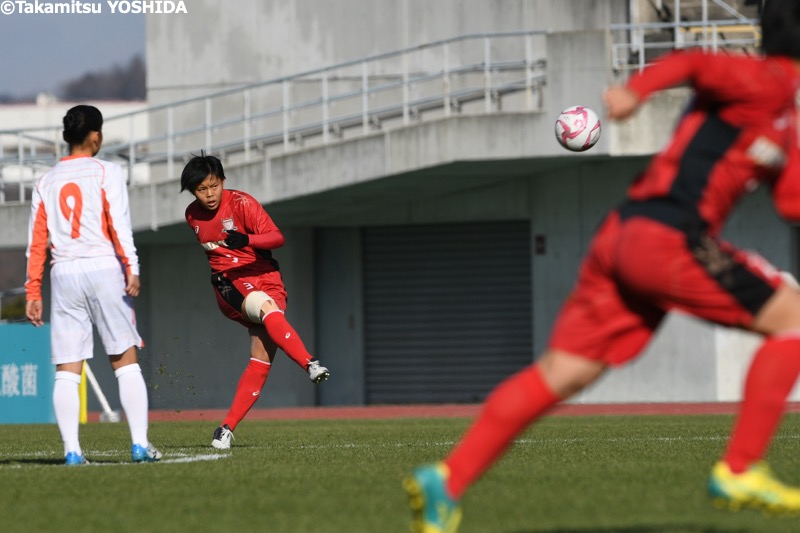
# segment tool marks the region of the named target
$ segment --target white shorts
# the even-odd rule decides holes
[[[121,265],[116,258],[104,257],[58,262],[53,265],[50,274],[52,290],[51,329],[51,360],[53,364],[76,362],[93,357],[93,338],[92,323],[96,328],[108,355],[122,354],[132,346],[140,348],[144,346],[136,328],[135,314],[131,297],[125,294],[125,280]]]

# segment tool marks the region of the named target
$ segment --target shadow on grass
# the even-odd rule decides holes
[[[685,524],[664,524],[660,525],[636,526],[625,526],[617,527],[613,526],[597,528],[593,526],[589,527],[546,529],[533,529],[517,530],[512,533],[659,533],[680,532],[685,533],[689,532],[694,533],[748,533],[748,530],[739,528],[734,529],[728,528],[724,528]]]
[[[7,458],[0,460],[0,466],[25,465],[64,465],[64,458],[11,458]]]
[[[0,467],[7,466],[23,466],[34,465],[49,466],[53,465],[62,466],[66,466],[63,458],[12,458],[0,459]],[[87,456],[88,465],[100,465],[117,464],[130,463],[130,461],[124,461],[109,459],[93,459],[89,456]]]

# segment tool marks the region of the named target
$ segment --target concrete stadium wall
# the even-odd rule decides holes
[[[578,265],[595,227],[609,207],[616,205],[629,180],[641,166],[644,160],[619,158],[601,162],[585,162],[564,173],[556,171],[532,174],[437,198],[397,202],[375,199],[375,209],[360,212],[358,224],[338,227],[286,228],[288,246],[276,252],[283,268],[290,295],[290,318],[315,352],[333,370],[333,378],[316,389],[282,354],[269,381],[264,405],[360,405],[364,398],[363,318],[360,263],[360,228],[373,225],[529,219],[533,236],[545,237],[546,253],[533,256],[533,339],[537,354],[544,347],[555,314],[573,284]],[[149,283],[156,285],[144,310],[138,307],[150,348],[142,355],[150,361],[149,371],[154,385],[154,407],[223,407],[229,400],[236,380],[247,359],[246,335],[217,312],[207,278],[208,272],[200,250],[193,242],[176,248],[144,245]],[[737,400],[743,371],[757,339],[751,335],[710,326],[676,314],[665,322],[663,329],[639,361],[614,372],[575,400],[579,402]],[[793,232],[771,212],[768,195],[760,192],[747,200],[726,229],[726,236],[743,247],[758,250],[781,268],[793,269]],[[503,174],[504,162],[496,162],[496,174]]]
[[[646,160],[642,158],[588,159],[565,157],[543,170],[504,179],[520,165],[514,161],[496,161],[481,171],[491,178],[479,185],[428,197],[420,190],[409,198],[373,193],[345,224],[285,225],[283,214],[292,212],[284,204],[266,206],[288,237],[286,246],[276,252],[289,293],[289,318],[308,345],[333,371],[332,379],[316,388],[284,354],[278,357],[259,406],[358,405],[364,402],[363,310],[361,288],[361,228],[375,225],[444,223],[503,220],[530,220],[532,238],[544,237],[545,253],[532,255],[533,343],[537,354],[544,347],[555,314],[572,285],[581,258],[594,229],[608,208],[617,204],[627,184]],[[135,301],[140,328],[147,345],[140,355],[151,391],[151,406],[158,409],[226,408],[248,356],[248,338],[243,328],[224,318],[216,308],[205,258],[186,224],[173,224],[152,232],[136,233],[142,261],[143,294]],[[738,398],[742,375],[758,338],[748,334],[712,327],[676,314],[667,320],[662,331],[639,360],[612,373],[574,401],[591,403],[635,401],[731,401]],[[796,234],[773,213],[765,190],[746,199],[726,228],[726,236],[741,247],[757,250],[780,268],[794,270]],[[113,406],[118,408],[115,381],[98,341],[92,366]],[[257,164],[243,169],[228,169],[229,187],[264,191]],[[447,179],[445,167],[425,177],[428,183]],[[190,198],[184,194],[179,203],[186,205]],[[297,205],[314,205],[300,198]],[[521,166],[536,169],[532,161]]]
[[[430,2],[423,0],[341,0],[334,2],[323,0],[249,0],[225,4],[214,0],[193,0],[190,12],[179,17],[146,16],[147,58],[159,58],[147,62],[148,101],[155,104],[198,95],[222,88],[272,79],[382,53],[467,34],[532,29],[563,31],[606,28],[609,23],[626,21],[628,0],[609,0],[588,2],[583,0],[441,0]],[[536,43],[535,56],[545,52],[546,45],[541,41]],[[442,68],[438,60],[433,65],[411,65],[411,68]],[[458,49],[450,51],[455,65],[458,61]],[[401,71],[398,57],[396,69],[388,74]]]
[[[544,347],[555,314],[572,285],[582,255],[601,216],[619,201],[626,185],[646,160],[666,139],[687,97],[686,90],[670,91],[653,99],[631,124],[605,125],[601,142],[586,154],[570,154],[559,148],[551,132],[556,111],[578,102],[599,108],[600,90],[609,82],[607,33],[593,30],[621,20],[627,1],[585,2],[447,0],[432,3],[419,0],[322,2],[253,2],[241,10],[210,0],[198,0],[187,17],[148,17],[148,58],[148,76],[153,103],[199,94],[221,86],[256,81],[463,33],[544,27],[556,30],[540,44],[549,59],[544,112],[465,115],[431,120],[323,146],[302,149],[240,166],[226,166],[230,187],[244,189],[263,201],[287,237],[287,246],[277,251],[290,297],[288,317],[316,355],[332,368],[332,379],[317,388],[283,354],[278,358],[260,406],[361,404],[365,399],[361,257],[361,228],[378,225],[509,220],[529,220],[532,236],[544,238],[546,252],[532,255],[533,345],[537,354]],[[223,318],[216,308],[203,255],[182,219],[190,197],[172,181],[131,189],[131,212],[143,266],[144,293],[135,303],[147,348],[141,353],[154,408],[227,408],[248,354],[247,336],[241,327]],[[718,329],[675,315],[639,361],[607,377],[575,401],[707,401],[736,399],[744,365],[757,339],[749,335]],[[760,251],[780,268],[795,270],[796,234],[773,214],[763,190],[747,200],[727,226],[726,235],[737,244]],[[0,247],[24,246],[29,206],[0,208]],[[92,365],[108,393],[117,386],[107,364]]]

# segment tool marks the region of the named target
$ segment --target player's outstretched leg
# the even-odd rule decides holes
[[[462,511],[456,500],[449,496],[446,486],[446,482],[449,475],[449,468],[442,463],[417,468],[411,475],[403,481],[403,486],[407,493],[412,515],[411,529],[413,533],[455,533],[461,520]]]
[[[742,473],[733,473],[725,461],[720,461],[713,467],[708,486],[708,492],[715,506],[736,511],[746,507],[759,509],[771,514],[800,514],[800,489],[786,485],[777,479],[765,462],[758,462]]]
[[[412,530],[416,533],[438,533],[455,531],[462,514],[456,503],[473,483],[498,460],[519,433],[561,399],[544,379],[540,367],[536,364],[523,369],[497,386],[488,397],[478,417],[456,446],[440,465],[420,467],[403,483],[409,495],[409,502],[412,512]],[[592,364],[590,376],[597,375],[601,368]],[[552,351],[549,356],[550,361],[560,356]]]
[[[308,352],[300,337],[286,319],[283,312],[279,310],[274,310],[266,313],[263,319],[263,324],[269,336],[278,347],[307,372],[311,381],[317,383],[327,380],[331,372],[325,367]]]

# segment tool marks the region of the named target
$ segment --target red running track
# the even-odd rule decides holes
[[[481,404],[444,404],[442,405],[383,405],[373,406],[272,408],[252,409],[247,416],[247,420],[357,419],[435,418],[448,417],[474,418],[480,410]],[[550,412],[548,416],[611,416],[634,415],[719,415],[736,413],[739,402],[710,402],[708,403],[637,403],[615,404],[565,404],[557,406]],[[226,413],[225,409],[207,409],[203,410],[154,410],[150,412],[150,421],[185,421],[206,420],[217,423],[223,419]],[[800,402],[788,403],[787,412],[800,412]],[[99,413],[89,413],[88,418],[89,422],[99,421]]]

